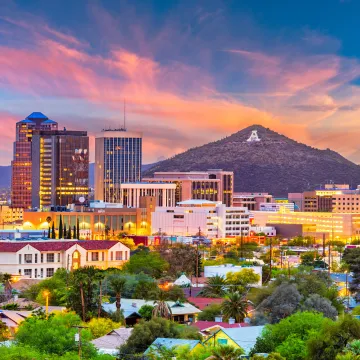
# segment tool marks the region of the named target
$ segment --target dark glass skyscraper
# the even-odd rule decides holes
[[[54,121],[50,119],[40,112],[34,112],[16,124],[16,139],[13,151],[14,157],[11,164],[12,168],[11,199],[11,203],[12,207],[23,208],[30,208],[32,201],[31,194],[32,190],[32,142],[33,132],[36,130],[57,130],[58,124]]]
[[[95,199],[107,202],[120,202],[120,189],[121,183],[133,182],[137,182],[141,181],[142,147],[142,133],[138,132],[128,132],[123,129],[118,130],[104,130],[95,138]]]

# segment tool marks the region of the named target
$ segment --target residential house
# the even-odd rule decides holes
[[[95,339],[91,341],[92,343],[101,354],[108,354],[113,356],[117,355],[119,351],[118,348],[122,345],[126,343],[132,332],[134,328],[127,328],[123,327],[121,328],[115,329],[111,331],[105,335],[99,338]]]
[[[20,241],[0,242],[0,273],[9,273],[15,276],[24,276],[30,278],[40,279],[50,277],[59,269],[62,268],[73,270],[86,266],[94,266],[103,269],[110,267],[121,267],[130,257],[130,249],[118,241],[86,240],[87,241],[69,240],[65,241],[61,240],[48,241],[47,239],[40,241],[30,241],[24,242]]]
[[[222,329],[219,330],[209,337],[204,343],[204,345],[214,346],[219,345],[228,345],[232,346],[236,348],[242,348],[245,352],[245,354],[248,354],[255,344],[257,339],[261,334],[265,326],[251,326],[247,327],[242,327]]]
[[[189,297],[188,296],[187,301],[191,303],[195,306],[201,310],[202,310],[208,306],[215,303],[220,305],[225,300],[222,298],[213,298],[195,297]]]
[[[169,349],[167,350],[175,349],[179,347],[187,347],[189,348],[189,352],[190,354],[203,347],[202,343],[198,340],[183,339],[167,338],[157,338],[149,347],[144,353],[145,356],[151,352],[155,352],[160,349],[162,348]]]
[[[187,303],[183,303],[171,301],[167,301],[167,303],[170,308],[172,313],[171,318],[174,321],[182,323],[189,322],[195,322],[197,314],[202,311],[191,304]],[[129,299],[121,298],[121,309],[123,310],[125,319],[127,325],[134,325],[137,319],[142,318],[138,312],[141,307],[144,305],[156,306],[155,301],[151,300],[147,301],[142,299]],[[107,312],[116,312],[116,303],[103,303],[103,309]]]
[[[192,324],[194,327],[198,328],[202,335],[204,336],[208,336],[212,334],[213,334],[221,329],[226,329],[244,327],[249,327],[250,325],[246,323],[234,323],[230,322],[214,321],[197,321],[196,323]]]

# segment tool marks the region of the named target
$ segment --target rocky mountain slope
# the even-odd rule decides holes
[[[148,176],[157,171],[197,171],[217,168],[235,171],[235,191],[268,192],[278,196],[285,196],[289,192],[300,192],[312,189],[330,181],[337,183],[349,183],[354,187],[360,183],[360,167],[330,149],[320,150],[295,141],[260,125],[253,125],[223,139],[192,149],[156,164],[145,172],[142,176]],[[257,130],[260,141],[246,142],[253,130]]]

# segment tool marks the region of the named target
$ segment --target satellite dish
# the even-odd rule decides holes
[[[79,200],[80,203],[84,203],[85,202],[85,198],[84,197],[80,197]]]

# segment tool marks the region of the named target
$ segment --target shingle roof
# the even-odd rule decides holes
[[[127,328],[121,327],[123,328],[116,329],[111,331],[107,334],[99,338],[95,339],[91,341],[94,346],[98,349],[100,353],[105,353],[115,355],[118,353],[118,348],[126,342],[130,336],[134,328]]]
[[[203,331],[210,328],[218,326],[219,327],[226,329],[232,328],[249,327],[249,324],[244,323],[240,323],[230,324],[226,322],[205,321],[204,321],[198,321],[194,323],[191,325],[196,327],[201,331]]]
[[[216,304],[220,304],[225,300],[222,298],[212,298],[194,297],[188,297],[187,300],[188,302],[192,303],[198,308],[201,310],[202,310],[206,307],[214,303]]]
[[[78,245],[87,250],[98,250],[109,249],[118,243],[117,241],[103,240],[94,240],[72,241],[63,241],[59,240],[55,241],[49,241],[43,240],[45,241],[34,242],[36,241],[22,242],[0,242],[0,252],[16,252],[29,245],[38,250],[39,251],[56,251],[67,250],[73,246]]]
[[[152,349],[156,350],[157,349],[161,347],[164,347],[168,349],[171,349],[175,347],[182,346],[189,346],[190,350],[192,350],[195,346],[199,344],[201,342],[198,340],[182,339],[170,338],[157,338],[150,346],[145,352],[144,354],[146,354]]]

